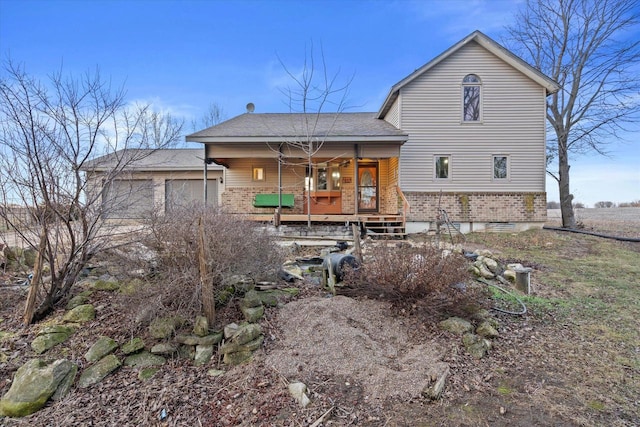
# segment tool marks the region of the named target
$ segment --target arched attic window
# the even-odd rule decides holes
[[[462,85],[463,111],[463,122],[479,122],[481,119],[481,89],[482,83],[479,77],[474,74],[468,74],[463,78]]]

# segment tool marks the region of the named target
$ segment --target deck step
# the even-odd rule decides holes
[[[361,216],[360,220],[364,227],[367,231],[367,235],[373,237],[391,238],[396,237],[405,238],[407,234],[403,217],[398,215],[371,215],[369,216]]]

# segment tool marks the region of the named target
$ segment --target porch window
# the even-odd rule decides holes
[[[253,167],[252,181],[265,181],[266,179],[265,175],[265,171],[263,167]]]
[[[446,155],[436,155],[435,158],[435,179],[449,179],[450,173],[450,156]]]
[[[493,155],[493,180],[503,180],[508,179],[508,156],[502,155]]]
[[[326,163],[319,163],[313,167],[310,173],[309,166],[306,167],[305,178],[305,189],[308,191],[321,191],[340,190],[340,170],[338,165],[333,165]]]
[[[463,122],[479,122],[481,119],[481,80],[476,74],[468,74],[463,78],[462,85],[463,111]]]

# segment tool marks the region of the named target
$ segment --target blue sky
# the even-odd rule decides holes
[[[377,111],[391,86],[477,28],[499,42],[505,35],[504,26],[512,22],[514,13],[526,2],[518,0],[314,1],[226,1],[110,0],[104,1],[0,0],[0,57],[23,63],[29,73],[42,77],[56,70],[78,74],[99,66],[101,74],[126,87],[128,100],[151,102],[158,108],[186,119],[187,123],[202,116],[212,101],[223,108],[227,118],[243,113],[248,102],[254,103],[258,112],[287,112],[286,99],[278,89],[290,83],[278,58],[292,71],[300,70],[308,46],[312,43],[317,51],[322,44],[328,68],[346,78],[353,76],[348,100],[354,111]],[[583,156],[572,160],[572,188],[577,200],[591,206],[599,200],[622,202],[640,199],[640,136],[636,132],[627,134],[627,143],[615,141],[610,145],[611,157]],[[547,177],[548,200],[557,200],[557,186],[552,178]]]

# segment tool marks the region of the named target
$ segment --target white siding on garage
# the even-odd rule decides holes
[[[501,191],[518,191],[545,192],[545,93],[542,87],[487,51],[476,43],[471,42],[402,88],[400,93],[402,129],[411,136],[401,149],[401,184],[403,191]],[[461,82],[466,74],[476,74],[482,81],[482,123],[462,123]],[[451,155],[450,179],[445,182],[434,180],[434,155],[443,153]],[[509,180],[492,180],[494,154],[509,155]]]

